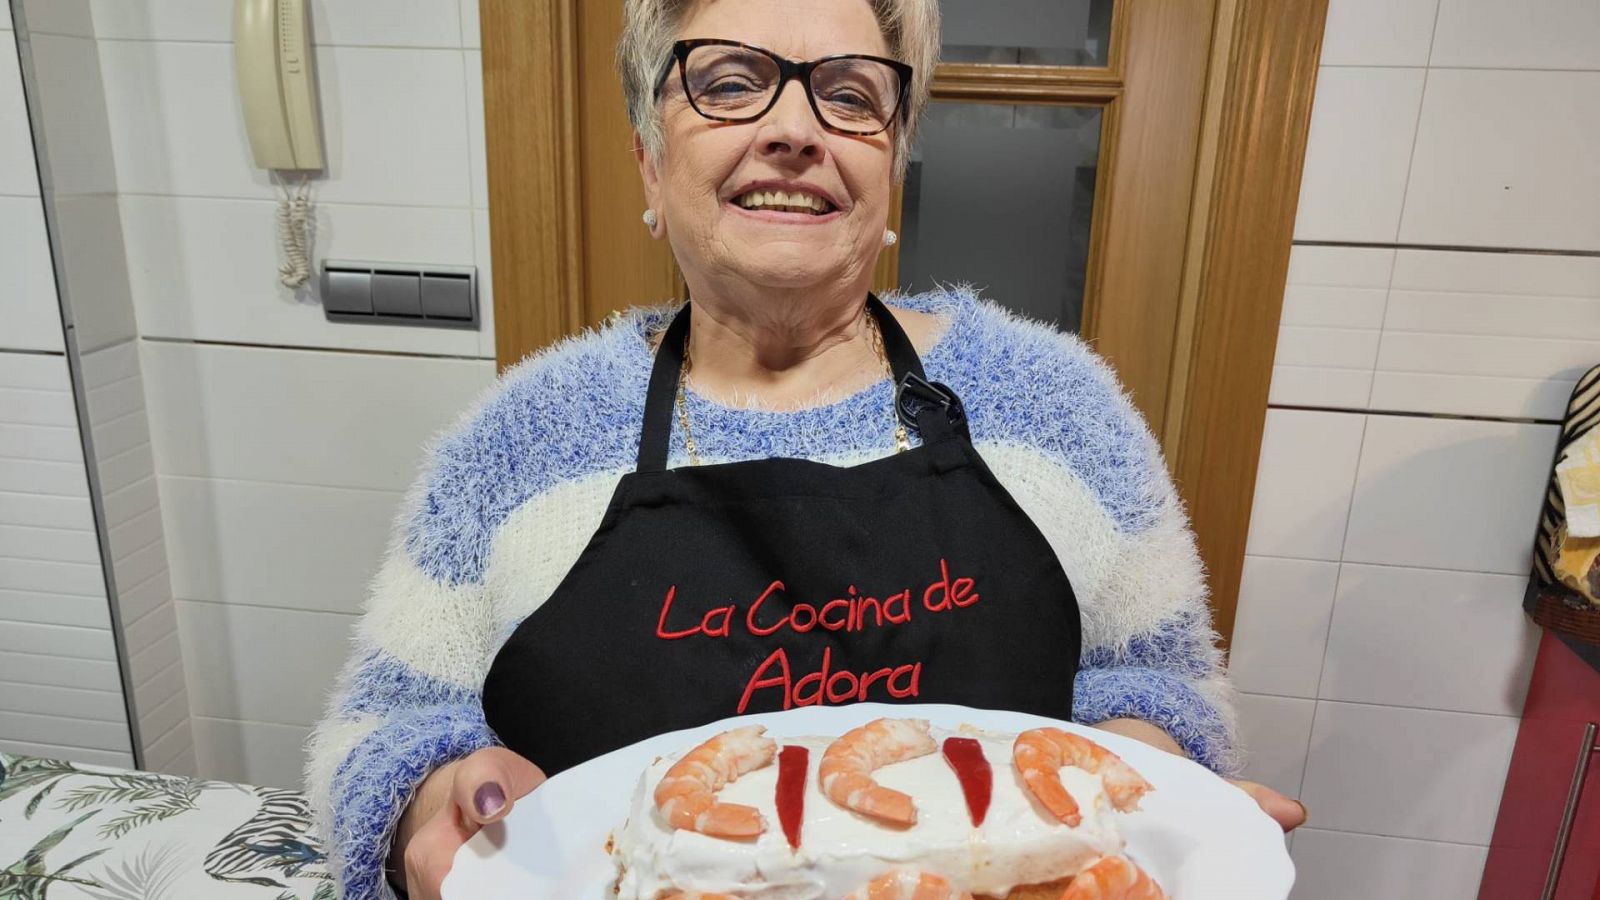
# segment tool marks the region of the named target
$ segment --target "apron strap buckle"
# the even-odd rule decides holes
[[[955,430],[965,435],[967,431],[965,410],[961,400],[943,383],[930,382],[913,372],[907,372],[897,385],[895,403],[897,416],[906,426],[917,430],[925,440],[931,436],[924,433],[922,418],[923,414],[938,410],[943,411],[945,419]]]

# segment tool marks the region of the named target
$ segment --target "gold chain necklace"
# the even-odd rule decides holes
[[[700,466],[701,461],[691,428],[686,397],[686,385],[692,366],[689,351],[689,340],[686,334],[676,393],[676,409],[680,427],[684,435],[685,446],[693,466]],[[869,335],[874,351],[878,357],[886,376],[893,382],[893,370],[886,353],[880,327],[874,315],[869,310],[867,317]],[[896,452],[903,452],[910,449],[909,437],[905,426],[891,406],[891,414],[895,426],[894,433]]]

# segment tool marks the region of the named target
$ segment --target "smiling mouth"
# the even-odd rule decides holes
[[[825,215],[837,209],[829,201],[817,195],[801,192],[795,192],[756,190],[734,197],[731,202],[745,209],[807,214],[817,216]]]

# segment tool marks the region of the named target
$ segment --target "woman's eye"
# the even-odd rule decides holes
[[[746,81],[735,79],[725,79],[708,86],[705,90],[707,94],[728,96],[741,94],[759,90],[758,87]]]
[[[826,98],[830,104],[836,104],[855,109],[867,109],[870,105],[868,99],[860,94],[852,91],[836,91]]]

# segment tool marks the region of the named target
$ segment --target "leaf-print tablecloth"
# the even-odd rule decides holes
[[[319,843],[311,836],[307,802],[299,792],[70,763],[0,753],[0,900],[334,900],[335,890]]]

